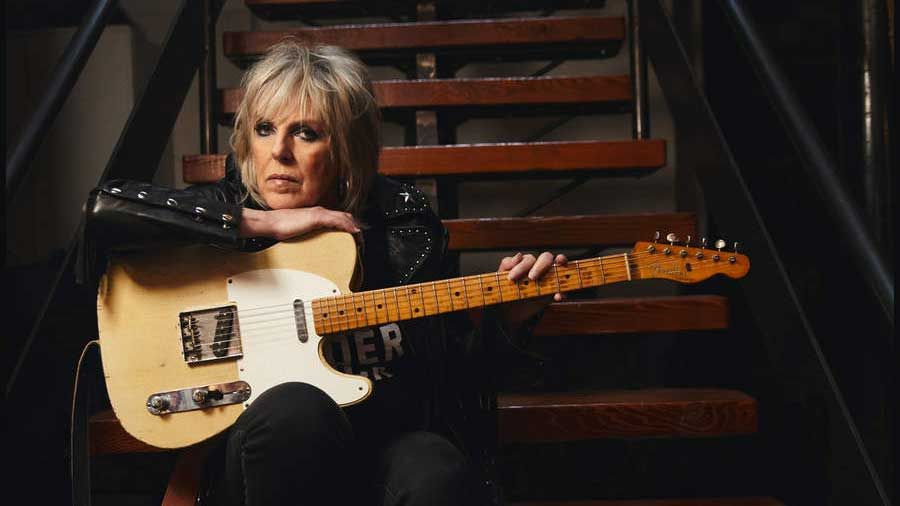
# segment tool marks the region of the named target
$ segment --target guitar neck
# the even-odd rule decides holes
[[[642,279],[640,263],[633,252],[569,262],[566,266],[553,266],[539,281],[523,280],[516,282],[508,280],[506,271],[474,275],[316,299],[311,302],[315,329],[320,335],[346,331],[403,320],[407,320],[551,295],[560,292],[567,292],[609,284]]]

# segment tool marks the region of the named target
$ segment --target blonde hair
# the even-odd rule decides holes
[[[308,46],[290,38],[271,47],[263,58],[254,64],[245,74],[242,80],[243,97],[234,118],[234,127],[230,140],[247,194],[244,198],[251,198],[264,208],[268,207],[259,192],[252,159],[250,141],[256,124],[262,119],[274,119],[283,113],[296,110],[313,113],[323,122],[326,136],[330,139],[330,161],[337,170],[340,200],[338,209],[358,215],[377,172],[380,143],[380,116],[366,67],[347,50],[334,46]]]

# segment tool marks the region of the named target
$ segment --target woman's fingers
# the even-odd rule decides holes
[[[519,261],[509,272],[508,279],[515,281],[522,279],[528,274],[534,265],[537,259],[532,254],[526,254],[521,257]]]
[[[505,257],[502,259],[498,268],[498,272],[508,271],[512,269],[515,265],[520,262],[523,254],[520,252],[511,257]]]

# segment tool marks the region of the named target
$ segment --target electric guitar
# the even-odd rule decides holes
[[[573,261],[564,266],[553,266],[540,280],[511,282],[504,273],[490,273],[354,293],[349,288],[356,279],[357,251],[353,236],[340,232],[319,232],[253,253],[223,251],[200,245],[162,251],[122,254],[112,257],[98,291],[98,323],[104,373],[111,404],[124,429],[137,439],[159,448],[180,448],[203,441],[227,429],[262,392],[283,382],[298,381],[318,386],[342,406],[358,403],[370,396],[373,386],[369,378],[337,372],[327,364],[320,346],[324,336],[360,328],[622,282],[659,278],[693,284],[720,273],[737,279],[749,272],[749,259],[743,254],[722,251],[725,242],[718,240],[717,249],[640,242],[630,252]]]

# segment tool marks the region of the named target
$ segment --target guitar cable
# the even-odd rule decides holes
[[[93,385],[93,378],[82,385],[81,371],[90,351],[95,346],[99,358],[99,340],[95,339],[87,342],[82,350],[77,363],[73,384],[72,401],[70,422],[69,447],[70,481],[72,502],[73,506],[90,506],[91,501],[89,438],[89,424],[91,393]]]

